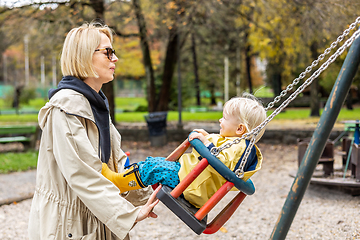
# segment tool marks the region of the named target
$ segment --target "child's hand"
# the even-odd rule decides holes
[[[189,141],[190,141],[196,138],[202,141],[204,145],[207,145],[211,143],[205,138],[205,134],[204,136],[203,133],[198,132],[194,132],[192,133],[191,133],[189,137]],[[205,130],[204,132],[206,133]]]
[[[159,200],[157,198],[156,200],[156,195],[159,191],[161,187],[161,185],[159,185],[156,189],[151,195],[147,202],[141,209],[139,213],[135,222],[138,222],[143,220],[149,217],[156,218],[157,218],[157,215],[153,212],[152,211],[154,207],[158,204]]]
[[[195,129],[192,131],[195,131],[199,133],[200,133],[205,136],[209,135],[210,134],[203,129]]]

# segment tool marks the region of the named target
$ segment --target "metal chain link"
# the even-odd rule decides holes
[[[285,97],[288,92],[295,86],[299,83],[301,79],[303,79],[306,75],[307,74],[311,72],[314,67],[318,65],[318,63],[324,59],[326,55],[328,55],[331,51],[333,49],[349,34],[351,30],[353,30],[356,26],[356,25],[360,23],[360,17],[358,17],[355,22],[354,22],[338,37],[336,41],[335,41],[325,50],[323,54],[319,55],[317,59],[313,61],[311,65],[306,68],[304,72],[303,72],[295,79],[294,79],[292,83],[288,85],[286,89],[281,92],[280,95],[274,98],[274,101],[270,102],[266,108],[264,109],[267,111],[272,108],[274,107],[274,105],[280,101],[282,97]]]
[[[328,60],[321,65],[318,70],[317,70],[294,92],[277,108],[258,126],[248,133],[244,134],[242,137],[234,139],[232,142],[229,142],[219,147],[213,147],[210,151],[212,155],[217,156],[225,149],[230,148],[234,144],[238,144],[243,139],[251,139],[249,144],[247,147],[242,160],[238,169],[235,170],[235,173],[238,178],[243,178],[244,174],[244,168],[252,148],[254,146],[256,137],[263,128],[278,114],[292,101],[324,71],[332,63],[344,52],[346,48],[347,48],[352,44],[354,40],[360,36],[360,29],[359,29],[332,55],[330,56]],[[273,102],[272,100],[265,109],[267,112],[269,109],[274,107],[275,103],[279,102],[285,95],[305,77],[307,73],[310,73],[313,67],[317,66],[319,62],[323,60],[331,51],[333,49],[345,38],[350,32],[352,30],[360,23],[360,17],[358,17],[355,22],[350,25],[337,39],[337,40],[330,45],[330,47],[325,50],[323,54],[319,55],[318,59],[312,62],[311,66],[309,66],[290,84],[281,92],[279,96],[275,97]]]

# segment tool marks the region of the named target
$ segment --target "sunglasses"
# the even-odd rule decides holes
[[[109,48],[101,48],[94,50],[97,51],[101,51],[106,50],[106,54],[108,59],[111,61],[113,57],[115,54],[115,50],[111,48],[107,47]]]

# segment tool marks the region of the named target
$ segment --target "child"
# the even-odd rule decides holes
[[[166,161],[165,158],[157,157],[149,157],[144,161],[136,163],[127,171],[119,177],[111,174],[108,170],[103,168],[103,175],[113,182],[119,187],[120,191],[126,191],[139,188],[158,183],[174,188],[197,164],[201,158],[194,148],[191,153],[182,155],[177,162]],[[242,97],[234,97],[224,104],[223,117],[219,120],[221,129],[219,134],[209,134],[205,131],[201,129],[195,129],[196,133],[192,133],[189,137],[189,140],[196,138],[202,141],[209,150],[213,147],[219,147],[227,142],[231,142],[235,139],[252,130],[264,121],[266,117],[266,112],[264,108],[253,95],[247,94]],[[219,173],[210,166],[208,166],[190,185],[183,193],[186,200],[196,207],[201,207],[226,181]],[[243,139],[239,144],[234,144],[229,148],[222,151],[217,157],[222,162],[233,171],[238,168],[249,141]],[[245,173],[243,179],[245,181],[251,177],[254,173],[260,169],[263,157],[259,149],[254,145],[248,158],[244,169]],[[264,129],[256,136],[256,142],[260,139],[265,130]]]

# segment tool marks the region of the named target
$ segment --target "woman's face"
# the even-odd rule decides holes
[[[98,92],[99,92],[103,84],[110,82],[114,79],[115,63],[119,60],[114,54],[110,53],[111,60],[109,60],[106,48],[113,48],[109,38],[105,34],[101,33],[101,41],[97,49],[99,51],[95,51],[92,58],[92,63],[95,70],[99,77],[97,78],[91,77],[84,80],[88,85]]]

